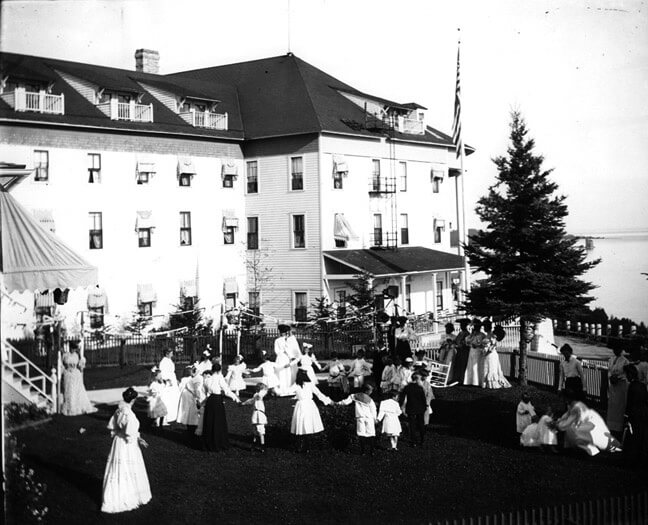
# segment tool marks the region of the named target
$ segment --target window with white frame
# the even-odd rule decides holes
[[[247,217],[247,250],[257,250],[259,247],[258,217]]]
[[[151,247],[151,228],[138,228],[138,247]]]
[[[137,162],[136,173],[136,184],[141,185],[148,184],[155,173],[155,163],[149,160],[140,160]]]
[[[403,192],[407,191],[407,163],[401,161],[398,166],[399,176],[399,181],[400,191]]]
[[[440,193],[440,186],[443,181],[445,174],[443,170],[439,169],[435,169],[433,168],[431,172],[431,176],[432,186],[433,193]]]
[[[300,322],[306,322],[308,317],[307,292],[294,292],[294,317],[295,321]]]
[[[103,249],[103,239],[102,216],[102,212],[89,212],[89,249]]]
[[[292,215],[292,226],[293,248],[306,248],[305,235],[305,215],[301,214]]]
[[[248,309],[252,315],[257,316],[253,320],[254,324],[258,324],[260,321],[259,317],[260,315],[260,292],[256,291],[251,291],[253,292],[248,292]]]
[[[34,163],[35,173],[34,180],[40,182],[47,182],[49,179],[49,156],[48,151],[42,150],[34,150]]]
[[[247,161],[247,194],[254,194],[258,193],[258,161]]]
[[[437,243],[441,243],[442,241],[442,234],[445,229],[445,220],[435,219],[434,222],[434,242]]]
[[[184,187],[190,187],[191,185],[192,174],[184,173],[182,173],[178,175],[179,186]]]
[[[373,191],[380,191],[381,183],[381,166],[380,159],[372,159],[372,187]]]
[[[401,245],[405,245],[409,244],[409,239],[408,218],[408,214],[400,214],[400,223]]]
[[[382,241],[383,237],[382,220],[382,214],[373,214],[373,246],[382,246],[383,242]]]
[[[182,211],[180,214],[180,245],[183,246],[192,245],[191,217],[191,212],[186,211]]]
[[[344,172],[339,172],[335,171],[333,174],[333,188],[336,189],[343,189],[343,182]]]
[[[296,191],[304,189],[303,166],[303,157],[291,157],[291,190]]]
[[[229,245],[231,245],[235,243],[235,227],[233,226],[224,226],[223,229],[223,240],[224,244]]]
[[[147,317],[153,316],[152,315],[153,302],[141,302],[139,303],[138,304],[138,311],[139,315]]]
[[[89,183],[101,183],[101,158],[100,154],[94,153],[88,153],[88,171],[89,175],[88,180]]]
[[[441,179],[435,178],[433,178],[432,181],[432,187],[433,193],[440,193],[440,185]]]

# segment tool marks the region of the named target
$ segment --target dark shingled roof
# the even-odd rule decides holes
[[[52,94],[65,94],[65,115],[41,114],[14,111],[6,102],[0,99],[0,120],[26,121],[150,132],[161,132],[230,139],[258,139],[303,134],[330,132],[377,138],[385,137],[385,131],[368,124],[364,110],[345,96],[343,92],[363,96],[395,108],[414,109],[423,107],[413,102],[402,104],[371,95],[364,94],[311,65],[292,54],[166,75],[160,75],[48,58],[0,52],[0,72],[24,80],[45,81],[53,86]],[[140,103],[153,105],[154,123],[135,122],[110,119],[66,82],[58,72],[71,75],[109,90],[142,94]],[[193,127],[143,88],[142,83],[159,88],[179,96],[219,102],[216,112],[228,114],[228,131]],[[452,137],[428,126],[422,135],[394,132],[389,135],[395,140],[437,145],[454,149]],[[473,149],[466,145],[467,153],[473,153]]]
[[[366,95],[291,54],[280,56],[177,73],[169,76],[177,79],[198,79],[205,82],[217,82],[237,86],[246,140],[307,133],[334,132],[379,138],[385,134],[379,131],[366,129],[364,110],[344,96],[341,92],[363,95],[374,100],[383,101],[396,107],[413,109],[420,106],[412,103],[400,104],[370,95]],[[424,135],[394,133],[396,139],[448,146],[454,148],[451,136],[429,127]]]
[[[65,95],[65,114],[61,115],[14,111],[6,102],[0,100],[0,119],[15,121],[36,121],[54,124],[75,125],[146,132],[162,132],[178,134],[241,140],[244,136],[236,88],[215,83],[206,84],[189,79],[183,80],[181,85],[165,76],[135,71],[78,63],[55,59],[8,53],[0,53],[0,68],[2,75],[27,80],[46,81],[53,84],[52,93]],[[154,122],[139,122],[111,120],[64,80],[56,71],[68,74],[110,90],[143,93],[140,103],[153,105]],[[217,113],[228,113],[228,130],[218,130],[195,127],[185,122],[182,118],[145,90],[139,82],[160,87],[177,95],[219,101]]]
[[[463,258],[460,256],[423,247],[401,247],[393,249],[359,249],[335,250],[323,252],[325,257],[350,267],[350,271],[335,265],[327,265],[327,274],[343,274],[354,273],[360,270],[367,272],[373,276],[377,276],[431,271],[452,270],[459,270],[464,268]]]

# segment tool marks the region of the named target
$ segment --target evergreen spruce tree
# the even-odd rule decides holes
[[[555,195],[558,185],[548,179],[552,170],[542,170],[543,156],[533,154],[534,140],[527,137],[526,124],[519,112],[513,111],[508,155],[493,159],[499,171],[495,184],[490,187],[487,195],[479,199],[476,212],[486,227],[470,237],[470,244],[464,248],[472,267],[486,274],[487,278],[475,286],[467,296],[466,309],[471,314],[491,316],[497,320],[520,318],[520,354],[518,379],[526,385],[526,352],[534,324],[543,318],[562,317],[583,309],[594,298],[587,295],[595,286],[578,278],[599,261],[586,262],[585,248],[576,245],[576,239],[566,235],[564,220],[568,213],[564,196]]]
[[[351,328],[371,328],[373,325],[373,319],[375,311],[374,300],[374,287],[372,284],[372,276],[365,272],[356,276],[356,279],[351,286],[354,293],[350,295],[347,299],[350,309],[347,315],[353,316],[356,318],[346,322],[345,325]]]

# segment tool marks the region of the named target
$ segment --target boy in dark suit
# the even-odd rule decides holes
[[[426,396],[420,373],[416,372],[412,376],[411,382],[405,386],[400,396],[400,403],[403,414],[407,417],[408,421],[410,440],[413,445],[423,445],[425,430],[424,416],[427,404]],[[418,433],[419,438],[415,439],[415,433]]]

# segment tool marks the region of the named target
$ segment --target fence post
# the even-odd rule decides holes
[[[554,368],[553,372],[554,380],[554,386],[558,391],[560,388],[560,362],[561,361],[558,360],[554,361]]]
[[[513,350],[510,355],[510,376],[513,378],[517,378],[517,352],[519,351]]]
[[[126,359],[125,350],[126,343],[125,339],[121,338],[120,341],[119,362],[120,368],[124,367],[126,363]]]
[[[604,405],[607,401],[608,393],[608,370],[604,368],[597,368],[600,372],[600,402]]]
[[[59,410],[60,388],[60,382],[58,379],[58,372],[56,368],[52,368],[50,376],[52,383],[52,395],[53,413],[59,413],[60,409]]]

